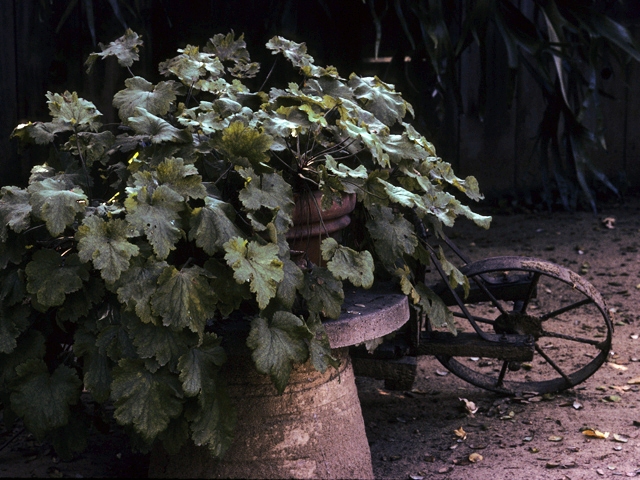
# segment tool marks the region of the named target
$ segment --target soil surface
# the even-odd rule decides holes
[[[507,397],[473,386],[450,373],[433,357],[419,357],[417,378],[411,390],[397,391],[385,389],[384,381],[358,377],[357,382],[366,429],[371,448],[375,479],[461,479],[490,480],[513,479],[596,479],[640,476],[640,312],[640,198],[630,198],[625,203],[601,205],[598,216],[588,212],[515,213],[509,208],[486,211],[494,217],[491,229],[486,231],[464,222],[457,223],[451,234],[457,245],[474,260],[507,255],[534,257],[553,262],[577,272],[601,293],[615,328],[612,351],[607,360],[593,375],[572,389],[553,395],[538,395],[525,389],[517,397]],[[113,425],[107,434],[97,433],[90,438],[88,450],[73,461],[62,462],[48,444],[38,443],[18,425],[10,432],[0,425],[0,477],[146,477],[148,456],[132,453],[125,435]],[[481,371],[496,372],[500,369],[483,359],[473,358],[460,360]],[[585,335],[602,336],[602,327],[583,325],[583,319],[569,320],[568,326],[581,327]],[[534,379],[538,361],[533,361],[512,374]],[[541,286],[549,297],[554,297],[555,288],[550,282]],[[585,353],[572,352],[570,357],[593,357],[585,344]],[[541,346],[548,353],[558,348],[550,344]]]

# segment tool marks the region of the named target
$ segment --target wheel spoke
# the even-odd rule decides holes
[[[538,282],[541,276],[541,273],[537,272],[533,275],[530,286],[525,299],[518,306],[518,313],[526,313],[527,307],[528,309],[529,304],[535,293],[537,288]]]
[[[497,379],[495,386],[498,387],[502,387],[505,375],[508,368],[508,361],[504,361],[502,365],[501,370]]]
[[[593,345],[597,347],[601,346],[604,343],[600,340],[596,339],[590,339],[568,335],[559,333],[551,332],[543,330],[541,336],[542,337],[547,337],[558,338],[573,341],[579,343],[587,344],[589,345]]]
[[[585,299],[567,306],[561,308],[543,315],[539,316],[540,321],[545,321],[549,319],[557,316],[567,312],[571,310],[576,309],[584,305],[589,304],[594,302],[591,298],[585,298]]]
[[[553,369],[557,371],[565,380],[569,385],[574,385],[570,379],[564,372],[542,349],[536,341],[535,345],[535,349]]]
[[[491,326],[494,322],[495,321],[486,318],[480,317],[473,315],[472,318],[478,323],[490,324]],[[458,312],[452,312],[452,313],[454,317],[463,318],[467,319],[467,317],[464,313]]]

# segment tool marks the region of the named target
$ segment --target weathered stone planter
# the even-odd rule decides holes
[[[230,358],[227,376],[231,395],[238,409],[238,422],[232,446],[221,461],[213,459],[206,448],[191,444],[183,448],[180,454],[169,456],[160,447],[153,450],[149,472],[149,477],[204,478],[373,478],[371,459],[354,378],[353,370],[347,346],[390,333],[405,323],[410,315],[406,296],[369,291],[358,291],[348,295],[341,318],[325,324],[334,353],[341,361],[339,370],[329,369],[323,374],[317,371],[309,364],[297,366],[292,373],[290,382],[283,394],[278,396],[269,378],[248,367],[249,356]]]

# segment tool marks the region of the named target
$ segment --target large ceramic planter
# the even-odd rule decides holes
[[[160,447],[153,450],[148,476],[170,478],[258,478],[271,479],[294,478],[373,478],[370,453],[355,384],[353,370],[347,348],[333,350],[341,362],[340,370],[328,369],[324,374],[316,371],[309,363],[295,367],[288,386],[282,395],[278,395],[269,377],[260,374],[253,368],[249,357],[230,357],[227,372],[230,394],[237,407],[238,421],[232,445],[221,461],[213,459],[207,448],[189,444],[176,455],[168,456]]]
[[[313,194],[296,196],[293,217],[293,227],[287,232],[286,237],[289,243],[293,258],[305,257],[315,264],[322,266],[323,262],[320,251],[320,243],[328,236],[335,237],[339,232],[350,224],[349,214],[354,210],[356,203],[356,194],[347,194],[342,197],[342,203],[334,202],[330,208],[325,210],[319,209],[322,197],[322,192],[316,190]]]
[[[289,384],[282,395],[278,395],[269,377],[258,373],[253,366],[249,351],[243,340],[246,336],[246,324],[235,322],[223,328],[233,328],[236,332],[231,338],[230,352],[245,352],[241,355],[230,356],[225,368],[225,375],[232,399],[237,408],[238,422],[231,447],[222,460],[213,460],[207,448],[188,444],[176,455],[169,455],[156,445],[152,453],[149,471],[149,477],[210,478],[282,478],[373,479],[373,473],[369,449],[348,346],[385,335],[400,328],[409,318],[408,298],[382,283],[370,289],[349,292],[343,305],[343,314],[337,319],[324,322],[334,355],[341,362],[338,370],[330,368],[324,373],[318,372],[308,363],[294,367]]]

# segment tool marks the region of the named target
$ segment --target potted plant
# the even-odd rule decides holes
[[[239,343],[248,345],[257,371],[270,376],[279,393],[285,389],[293,365],[309,361],[319,372],[336,365],[321,320],[339,316],[346,284],[368,288],[378,279],[394,280],[413,306],[438,324],[453,324],[444,304],[425,286],[417,272],[436,257],[456,286],[467,281],[439,252],[431,250],[419,233],[426,227],[437,235],[460,214],[487,228],[489,219],[474,213],[449,190],[460,192],[473,201],[481,198],[474,178],[457,179],[449,164],[438,158],[432,145],[403,119],[413,109],[393,87],[375,78],[341,77],[333,67],[317,67],[304,46],[275,36],[266,46],[294,67],[288,85],[260,87],[254,91],[246,86],[260,71],[251,61],[242,36],[213,36],[204,48],[188,46],[158,67],[167,79],[155,84],[133,74],[112,100],[121,120],[119,126],[102,125],[96,105],[74,93],[47,94],[52,121],[18,125],[12,136],[50,148],[50,155],[33,170],[27,187],[3,186],[0,195],[0,299],[0,381],[5,423],[18,416],[38,440],[50,439],[61,456],[82,450],[90,422],[80,398],[84,391],[99,405],[112,400],[116,421],[127,427],[140,446],[159,441],[173,453],[188,439],[209,447],[214,456],[223,455],[231,441],[235,418],[219,371],[233,348],[236,333],[219,328],[231,319],[248,325]],[[316,213],[354,201],[354,225],[340,242],[330,236],[322,239],[320,257],[292,256],[294,198]],[[87,59],[88,70],[100,58],[113,56],[131,72],[142,40],[130,31]]]

